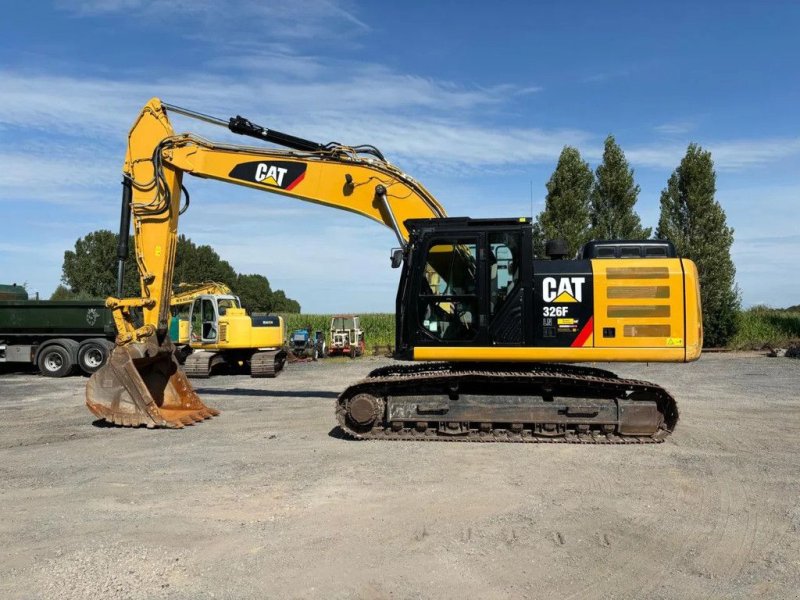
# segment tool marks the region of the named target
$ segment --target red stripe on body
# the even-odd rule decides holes
[[[589,337],[593,332],[593,316],[589,318],[589,319],[578,335],[572,343],[570,347],[581,347],[585,344]]]
[[[305,172],[303,172],[290,184],[285,188],[287,191],[291,190],[303,180],[305,175]]]

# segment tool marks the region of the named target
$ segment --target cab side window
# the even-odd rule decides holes
[[[432,337],[442,340],[467,341],[476,337],[478,324],[477,269],[477,241],[473,239],[436,240],[429,248],[422,282],[420,288],[418,301],[420,325]]]
[[[202,334],[202,326],[201,303],[200,299],[196,299],[192,304],[190,330],[190,336],[192,341],[200,341]]]
[[[505,304],[507,299],[511,296],[512,292],[520,286],[521,243],[519,233],[505,232],[494,232],[489,234],[489,308],[492,315],[497,314]]]
[[[212,300],[203,298],[201,307],[202,314],[203,338],[211,340],[216,339],[216,315]]]

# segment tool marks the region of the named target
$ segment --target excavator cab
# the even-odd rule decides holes
[[[219,341],[219,334],[221,327],[220,319],[225,316],[229,308],[241,308],[239,300],[236,296],[204,295],[195,299],[190,306],[188,317],[190,328],[190,337],[193,342],[215,343]]]
[[[530,275],[530,270],[519,267],[532,264],[532,243],[530,221],[526,219],[490,219],[449,218],[432,220],[410,220],[406,222],[410,236],[397,302],[398,314],[402,316],[397,322],[398,358],[413,360],[416,348],[464,348],[514,344],[525,342],[523,308],[531,302],[529,285],[523,285],[523,278]]]
[[[397,300],[397,358],[412,360],[554,362],[616,361],[690,361],[698,358],[702,342],[701,317],[696,296],[696,270],[691,262],[678,258],[670,242],[655,240],[589,242],[576,259],[565,259],[559,251],[550,259],[533,257],[533,234],[530,219],[491,219],[447,218],[406,220],[409,237]]]

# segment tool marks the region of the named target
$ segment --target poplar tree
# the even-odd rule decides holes
[[[574,255],[583,243],[590,239],[590,198],[594,177],[590,167],[581,157],[579,152],[576,148],[565,146],[561,153],[555,170],[546,185],[547,191],[544,210],[536,217],[535,232],[541,232],[542,240],[563,239],[567,242],[570,255]],[[538,248],[537,256],[541,256],[541,248]]]
[[[634,210],[640,189],[634,182],[634,176],[622,150],[616,142],[613,136],[609,135],[605,141],[603,160],[596,170],[596,177],[591,196],[590,214],[591,214],[592,239],[648,239],[651,234],[651,228],[643,228],[639,217]]]
[[[690,144],[678,168],[674,171],[661,195],[659,223],[656,232],[656,237],[670,239],[675,245],[679,255],[693,260],[697,265],[700,279],[705,345],[711,347],[724,346],[735,333],[740,303],[738,290],[735,285],[735,268],[730,254],[734,230],[727,226],[725,213],[715,198],[715,175],[711,153],[694,144]]]

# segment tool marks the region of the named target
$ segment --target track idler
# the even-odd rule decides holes
[[[106,364],[90,377],[86,391],[86,405],[93,414],[104,421],[121,426],[157,428],[181,428],[218,415],[219,411],[205,406],[184,374],[179,370],[172,342],[167,338],[159,345],[153,335],[144,342],[135,342],[115,347]]]

